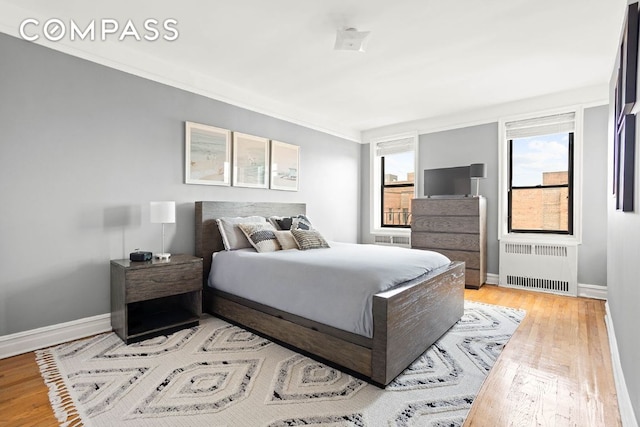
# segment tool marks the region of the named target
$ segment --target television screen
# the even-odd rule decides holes
[[[463,166],[461,167],[456,167],[433,169],[424,170],[424,196],[464,196],[471,195],[470,166]]]

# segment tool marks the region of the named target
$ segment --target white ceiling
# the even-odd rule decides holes
[[[47,42],[42,36],[37,43],[247,108],[357,140],[361,131],[414,120],[446,115],[579,88],[600,86],[605,100],[627,0],[256,0],[170,1],[0,0],[0,31],[17,36],[20,21],[33,16],[43,22],[52,17],[84,25],[92,19],[115,18],[123,24],[130,18],[141,32],[146,18],[176,18],[179,37],[175,42],[120,40]],[[366,52],[334,51],[335,31],[348,26],[371,32]]]

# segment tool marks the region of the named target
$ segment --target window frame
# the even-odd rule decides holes
[[[574,106],[560,109],[548,110],[500,118],[498,123],[499,137],[499,163],[498,240],[505,241],[576,244],[582,244],[582,184],[583,110],[582,106]],[[538,118],[565,113],[575,113],[572,147],[573,162],[570,166],[571,194],[572,202],[570,206],[570,225],[573,233],[555,233],[547,231],[538,231],[534,230],[516,231],[510,230],[510,200],[511,195],[510,144],[507,136],[506,125],[511,122]]]
[[[407,183],[395,184],[387,184],[385,180],[385,156],[376,156],[380,163],[380,222],[379,224],[381,229],[396,228],[410,228],[410,218],[411,214],[409,211],[408,223],[405,225],[385,224],[385,215],[384,207],[385,209],[384,200],[385,190],[389,188],[406,188],[413,187],[414,198],[416,193],[415,189],[416,185],[416,178],[415,165],[414,168],[414,182],[411,184]],[[415,149],[414,151],[414,157],[415,155]],[[415,164],[415,157],[414,162]]]
[[[542,185],[528,186],[513,186],[513,139],[508,139],[508,160],[509,164],[508,169],[508,228],[508,233],[524,233],[547,234],[573,235],[573,213],[574,209],[573,202],[573,190],[574,184],[573,180],[574,158],[574,142],[575,132],[567,132],[568,138],[568,171],[568,180],[567,184]],[[532,189],[545,189],[548,188],[568,188],[568,204],[567,231],[563,230],[547,230],[525,229],[514,229],[512,225],[513,216],[512,211],[512,199],[513,195],[512,191],[515,189],[521,190]]]
[[[418,169],[418,156],[419,139],[417,131],[401,133],[369,139],[370,150],[370,234],[375,235],[400,236],[405,236],[410,235],[411,230],[410,225],[404,226],[382,226],[383,195],[384,173],[381,160],[383,156],[378,156],[376,153],[377,144],[402,139],[413,139],[412,143],[414,156],[414,169],[413,198],[417,198],[419,184]]]

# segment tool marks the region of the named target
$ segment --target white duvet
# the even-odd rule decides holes
[[[402,283],[410,281],[450,262],[448,258],[435,252],[377,245],[330,242],[331,249],[293,250],[259,253],[251,249],[218,252],[213,255],[211,271],[208,280],[209,286],[222,291],[353,333],[371,338],[373,334],[372,295]]]

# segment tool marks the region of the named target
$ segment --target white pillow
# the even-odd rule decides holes
[[[223,217],[216,220],[223,242],[225,250],[229,251],[246,248],[252,248],[252,246],[242,231],[238,228],[238,224],[243,223],[266,223],[266,218],[259,216],[252,216],[248,217]]]
[[[282,250],[297,249],[299,248],[295,240],[291,231],[289,230],[276,230],[275,233],[276,238],[282,249]]]

